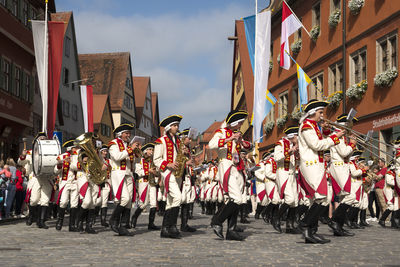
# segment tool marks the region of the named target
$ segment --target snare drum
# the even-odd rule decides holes
[[[36,140],[33,145],[32,154],[33,171],[36,176],[54,176],[54,168],[57,163],[57,156],[61,154],[61,149],[59,141],[56,139],[51,140]]]

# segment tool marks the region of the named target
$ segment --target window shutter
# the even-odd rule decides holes
[[[18,16],[20,20],[24,25],[25,22],[23,20],[23,8],[25,1],[26,0],[18,0],[18,4],[19,12]]]
[[[10,76],[9,87],[8,89],[9,93],[14,94],[15,75],[15,72],[14,67],[15,69],[14,63],[11,62],[10,65]]]
[[[27,74],[26,75],[25,71],[21,70],[22,72],[21,78],[22,80],[20,84],[21,84],[20,94],[20,98],[23,100],[26,100],[26,94],[27,94],[25,86],[25,81]]]
[[[35,95],[34,88],[35,82],[35,78],[34,76],[30,76],[30,80],[29,93],[29,101],[32,105],[33,102],[34,96]]]
[[[0,88],[6,89],[4,87],[4,79],[3,68],[4,66],[3,59],[0,55]]]

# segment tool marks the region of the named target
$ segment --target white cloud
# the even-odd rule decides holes
[[[151,76],[153,91],[159,92],[160,109],[160,118],[172,113],[179,113],[185,115],[185,121],[191,121],[187,123],[204,131],[215,119],[222,119],[229,110],[232,66],[233,46],[226,38],[234,33],[234,20],[244,16],[242,7],[235,5],[224,8],[198,12],[190,15],[167,14],[151,17],[134,14],[128,17],[112,16],[103,12],[89,11],[80,11],[74,12],[79,53],[87,53],[125,51],[131,52],[133,68],[133,75],[138,76],[144,75]]]

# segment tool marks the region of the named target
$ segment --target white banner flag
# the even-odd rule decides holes
[[[269,72],[270,49],[271,35],[271,11],[266,11],[256,15],[255,52],[255,69],[254,96],[253,119],[253,141],[259,140],[262,135],[262,123],[266,115],[266,104],[267,98],[266,98],[268,82]]]

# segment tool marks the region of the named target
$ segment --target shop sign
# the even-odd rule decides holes
[[[391,115],[375,120],[374,119],[372,123],[374,131],[375,130],[377,130],[377,128],[387,128],[392,127],[395,125],[400,124],[400,113],[396,113],[396,114]]]

